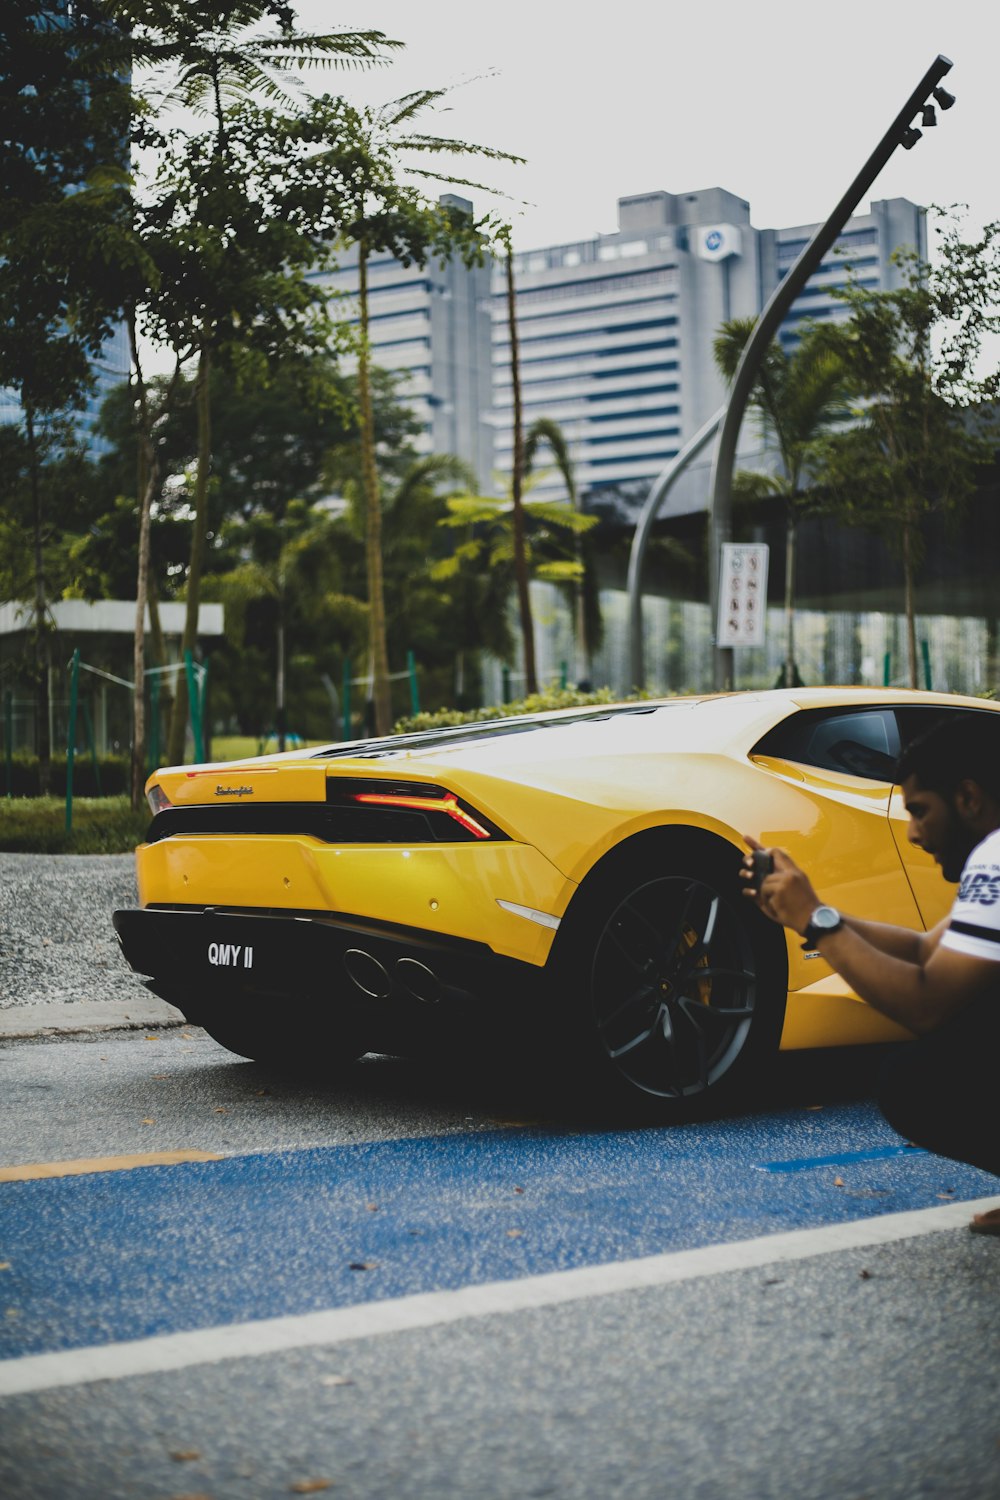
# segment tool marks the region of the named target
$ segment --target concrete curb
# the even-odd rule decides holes
[[[130,1030],[171,1027],[187,1024],[180,1010],[151,995],[141,995],[135,999],[122,1002],[55,1002],[11,1007],[0,1011],[0,1040],[110,1030]]]

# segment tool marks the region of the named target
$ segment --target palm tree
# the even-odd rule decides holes
[[[808,471],[811,451],[822,433],[847,416],[845,368],[841,359],[825,340],[820,329],[808,327],[791,354],[775,339],[764,360],[749,403],[762,418],[765,436],[773,438],[780,460],[778,471],[738,471],[733,482],[734,497],[748,499],[781,498],[785,512],[785,639],[783,681],[789,687],[800,681],[794,655],[794,612],[797,521],[809,502]],[[727,380],[733,379],[744,347],[756,322],[754,318],[739,318],[724,322],[713,344],[716,363]]]
[[[387,61],[386,53],[404,45],[376,30],[309,33],[296,30],[293,7],[278,0],[105,0],[107,16],[121,28],[117,60],[112,37],[103,37],[102,46],[112,61],[147,74],[141,89],[160,117],[176,108],[211,117],[221,149],[225,142],[225,111],[253,97],[290,109],[303,102],[294,72],[310,68],[338,68],[376,65]],[[265,21],[276,22],[277,30],[263,34],[258,28]]]
[[[579,538],[598,523],[596,517],[584,515],[560,502],[522,499],[519,522],[511,488],[506,498],[465,493],[446,497],[447,513],[441,524],[463,534],[450,556],[435,564],[431,575],[441,580],[472,578],[477,599],[491,601],[505,613],[511,587],[516,584],[518,539],[520,533],[521,557],[526,576],[561,585],[575,585],[582,579],[583,565],[576,554]],[[502,643],[502,655],[510,649],[506,629],[496,632]],[[529,477],[523,488],[530,493],[532,481]],[[530,695],[526,673],[525,692]]]
[[[372,415],[368,269],[371,254],[386,250],[405,265],[424,265],[433,255],[443,259],[457,252],[469,263],[481,260],[489,243],[490,219],[478,222],[454,203],[431,203],[420,190],[399,180],[403,171],[450,185],[492,190],[482,184],[420,166],[421,156],[473,156],[495,161],[522,162],[509,153],[415,130],[415,117],[439,103],[447,90],[420,90],[375,109],[356,109],[340,99],[323,98],[315,101],[304,139],[323,146],[312,162],[329,236],[356,247],[358,280],[358,317],[357,340],[360,442],[366,510],[366,544],[371,655],[373,666],[376,734],[388,734],[392,723],[382,556],[382,508]]]
[[[591,681],[593,656],[600,644],[603,630],[594,553],[591,540],[587,534],[581,533],[576,536],[576,559],[580,568],[579,576],[572,584],[574,625],[578,657],[576,675],[577,681]],[[574,468],[565,436],[560,426],[552,419],[543,417],[535,420],[526,433],[524,447],[524,475],[532,474],[540,445],[547,444],[566,489],[568,500],[573,510],[583,513],[576,487]]]

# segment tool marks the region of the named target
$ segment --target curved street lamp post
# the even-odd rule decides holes
[[[731,385],[725,407],[711,419],[655,480],[636,527],[630,558],[628,578],[631,661],[634,686],[644,685],[641,619],[641,565],[653,520],[674,480],[717,429],[718,433],[712,462],[709,509],[709,597],[711,626],[715,640],[714,664],[715,686],[719,691],[733,689],[733,648],[724,646],[717,637],[721,548],[732,539],[732,478],[737,442],[746,405],[767,349],[794,301],[836,240],[858,204],[898,146],[911,149],[923,133],[911,123],[919,112],[924,125],[935,123],[931,97],[944,109],[950,108],[955,99],[938,85],[954,64],[939,54],[823,225],[819,227],[765,305],[745,347]]]

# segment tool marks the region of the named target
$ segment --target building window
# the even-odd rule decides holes
[[[664,428],[654,428],[650,431],[638,431],[634,426],[627,432],[619,434],[586,437],[585,442],[586,449],[611,444],[626,444],[641,439],[658,438],[665,437],[669,438],[679,436],[679,430],[676,426]],[[643,458],[647,455],[636,455]]]
[[[672,448],[662,452],[637,455],[633,458],[624,457],[604,458],[591,458],[586,461],[591,468],[614,466],[621,466],[627,463],[635,464],[639,463],[646,464],[664,462],[676,456],[678,449]]]
[[[599,413],[587,412],[588,423],[626,422],[633,424],[640,422],[651,421],[670,416],[678,417],[680,409],[677,404],[649,409],[634,408],[624,412]]]
[[[623,291],[646,286],[675,286],[677,282],[677,267],[672,266],[646,271],[624,272],[611,276],[557,283],[542,287],[528,289],[518,293],[518,303],[529,304],[542,300],[557,300]]]

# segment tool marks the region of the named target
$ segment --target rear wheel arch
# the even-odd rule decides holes
[[[742,850],[717,833],[694,826],[649,829],[623,841],[598,861],[581,884],[560,927],[550,960],[555,1008],[561,1033],[594,1082],[633,1104],[640,1103],[663,1121],[687,1118],[729,1098],[753,1080],[778,1048],[787,994],[787,947],[782,929],[763,916],[742,894],[739,873]],[[690,899],[699,905],[715,902],[716,913],[707,925],[718,927],[713,951],[726,950],[725,966],[747,969],[746,999],[722,999],[722,1004],[749,1004],[754,1012],[748,1023],[733,1022],[733,1043],[722,1048],[721,1061],[693,1085],[674,1088],[669,1078],[662,1090],[654,1079],[642,1078],[625,1057],[630,1048],[615,1048],[606,1023],[622,997],[607,998],[616,962],[613,938],[609,971],[609,932],[635,919],[650,932],[650,913]],[[644,954],[622,955],[624,967],[644,972]],[[636,1025],[637,1034],[649,1021],[648,1016]]]
[[[563,918],[560,930],[573,922],[574,915],[593,900],[595,891],[602,890],[625,872],[661,860],[664,867],[679,861],[692,860],[727,874],[736,882],[743,850],[719,834],[696,825],[670,824],[646,829],[627,837],[605,853],[588,871],[575,892]]]

